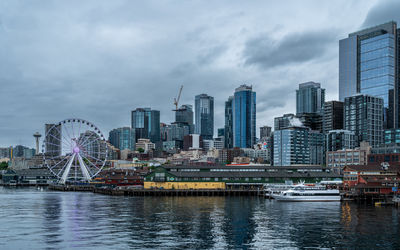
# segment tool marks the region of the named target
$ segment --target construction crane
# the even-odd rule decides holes
[[[182,84],[179,90],[177,98],[174,98],[174,104],[176,108],[176,110],[178,110],[178,106],[182,91],[183,87],[183,86]]]

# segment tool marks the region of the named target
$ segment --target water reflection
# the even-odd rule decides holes
[[[51,245],[55,247],[60,244],[61,244],[63,240],[62,236],[61,227],[62,222],[61,217],[62,210],[61,205],[61,196],[56,194],[51,194],[53,195],[48,195],[43,197],[43,206],[44,204],[42,218],[43,238],[47,245]]]
[[[48,248],[71,248],[75,247],[108,249],[125,248],[185,248],[208,249],[237,248],[355,248],[399,248],[399,210],[395,208],[357,206],[353,203],[282,203],[259,198],[239,197],[115,197],[86,193],[41,192],[35,189],[10,189],[0,188],[0,233],[4,239],[0,244],[0,249],[21,248],[37,249]]]

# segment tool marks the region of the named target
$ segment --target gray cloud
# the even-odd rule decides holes
[[[335,39],[337,31],[333,30],[325,30],[321,31],[311,31],[291,33],[278,40],[271,38],[267,33],[260,36],[250,39],[246,43],[243,55],[245,61],[245,65],[256,65],[267,69],[272,67],[283,66],[290,64],[306,62],[318,58],[324,55],[327,49],[335,45],[336,41]]]
[[[355,1],[347,8],[349,0],[340,0],[334,4],[316,0],[305,2],[294,0],[283,3],[263,1],[208,1],[129,1],[125,0],[105,1],[98,0],[78,1],[26,1],[2,0],[0,4],[0,83],[2,98],[0,115],[0,147],[20,143],[30,146],[34,144],[32,134],[37,131],[43,133],[44,123],[57,122],[70,117],[78,117],[94,122],[106,135],[111,128],[130,125],[130,111],[138,107],[150,107],[160,110],[162,122],[170,122],[174,119],[172,102],[181,84],[185,85],[180,103],[194,104],[194,95],[206,93],[215,97],[215,129],[223,126],[224,103],[238,85],[245,83],[253,84],[257,97],[257,125],[272,125],[273,117],[295,110],[293,95],[298,83],[313,80],[322,83],[331,94],[337,92],[337,40],[332,33],[352,22],[360,23],[365,18],[351,15],[353,8],[363,9],[365,4]],[[345,22],[338,21],[334,25],[331,17],[335,17],[339,10],[349,13]],[[273,30],[276,38],[261,33],[267,30]],[[261,67],[244,67],[244,65],[257,65]],[[273,71],[264,68],[274,67]]]
[[[382,0],[372,7],[368,13],[362,25],[363,28],[366,28],[390,21],[396,21],[400,24],[400,15],[399,17],[400,9],[400,1],[394,0]]]

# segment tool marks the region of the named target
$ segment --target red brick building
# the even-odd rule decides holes
[[[393,166],[382,164],[384,165],[360,165],[346,166],[343,170],[344,175],[343,180],[343,190],[350,192],[357,195],[367,195],[374,194],[378,195],[393,194],[393,188],[398,187],[400,182],[400,165]]]

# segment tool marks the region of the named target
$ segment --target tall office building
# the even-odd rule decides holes
[[[324,160],[324,141],[323,134],[316,131],[311,131],[310,128],[304,127],[289,127],[281,130],[274,131],[273,136],[273,164],[276,166],[288,166],[300,164],[322,164]]]
[[[269,126],[262,126],[264,127],[260,127],[260,140],[265,140],[271,136],[271,132],[272,128]]]
[[[13,148],[13,157],[22,157],[28,159],[32,158],[35,155],[36,151],[35,149],[26,147],[27,146],[19,145],[18,145]]]
[[[396,22],[393,21],[349,34],[348,38],[343,39],[339,41],[339,100],[344,101],[346,97],[349,97],[359,93],[383,98],[385,111],[384,112],[384,128],[398,128],[399,98],[399,81],[398,76],[399,72],[398,61],[399,56],[398,45],[400,41]]]
[[[357,146],[359,146],[361,141],[366,141],[373,147],[380,145],[383,141],[383,98],[359,94],[351,97],[346,97],[344,103],[344,129],[354,132],[356,139]]]
[[[225,125],[224,129],[225,137],[225,148],[233,148],[233,110],[232,108],[233,98],[231,95],[225,103]]]
[[[45,153],[48,155],[55,156],[59,156],[61,155],[62,145],[61,136],[62,138],[62,131],[61,125],[51,124],[45,124]]]
[[[297,115],[305,113],[321,113],[322,107],[325,100],[325,89],[321,89],[320,83],[311,82],[308,82],[299,84],[299,88],[296,92],[296,113]]]
[[[327,152],[331,151],[335,151],[347,149],[354,149],[356,145],[355,135],[354,132],[353,132],[346,130],[330,130],[326,135],[326,150]]]
[[[114,129],[109,132],[109,141],[112,145],[121,150],[127,149],[132,150],[136,149],[135,148],[135,130],[129,127],[121,127],[123,128],[118,128]]]
[[[209,140],[213,139],[214,131],[214,98],[205,94],[202,94],[195,96],[195,133],[201,135],[204,140]]]
[[[131,116],[131,128],[135,130],[135,140],[142,139],[140,138],[150,139],[151,142],[155,143],[160,141],[160,111],[156,110],[152,110],[149,108],[138,108],[132,111]]]
[[[256,140],[256,92],[252,91],[252,86],[242,85],[234,90],[235,91],[232,103],[233,125],[233,146],[241,148],[251,148],[255,144]]]
[[[175,121],[174,123],[181,127],[187,126],[189,129],[189,134],[191,134],[194,132],[193,113],[193,109],[192,105],[184,104],[186,105],[182,105],[179,109],[175,110]],[[186,133],[184,136],[187,135]]]
[[[328,101],[330,102],[325,102],[323,106],[323,133],[327,133],[331,130],[338,130],[343,129],[343,114],[344,106],[343,108],[344,103],[339,101]]]

